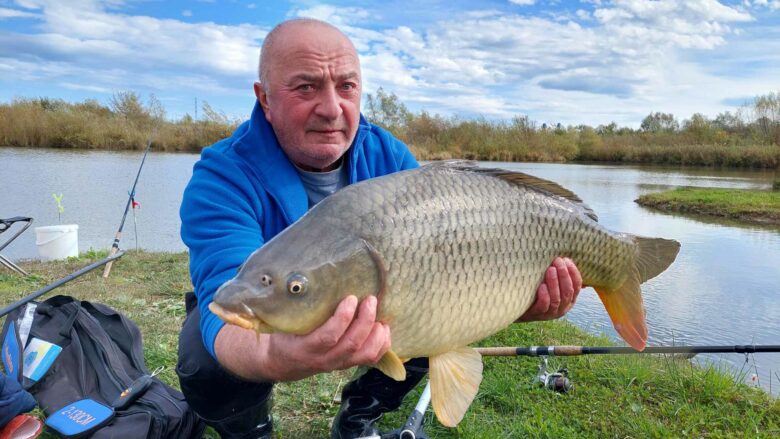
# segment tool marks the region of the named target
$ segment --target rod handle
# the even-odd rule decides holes
[[[113,260],[111,260],[105,265],[102,277],[105,279],[109,276],[113,262]],[[117,253],[118,249],[118,245],[113,245],[111,249],[109,255],[109,257],[114,255]],[[117,243],[119,238],[115,239],[115,244]]]
[[[570,356],[581,355],[583,351],[581,346],[576,346],[566,345],[564,346],[555,346],[554,351],[554,356]]]
[[[475,349],[483,356],[517,356],[517,348],[513,347],[483,347]]]

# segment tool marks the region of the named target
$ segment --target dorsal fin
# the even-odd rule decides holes
[[[594,211],[579,198],[576,194],[554,182],[531,175],[520,172],[507,170],[498,168],[482,168],[478,166],[477,162],[466,160],[446,160],[430,163],[425,167],[438,168],[445,168],[457,171],[474,172],[494,176],[505,180],[514,184],[532,189],[549,196],[555,196],[560,197],[578,204],[583,210],[586,215],[595,221],[599,220]]]

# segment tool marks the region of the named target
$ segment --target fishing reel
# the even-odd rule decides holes
[[[573,387],[568,377],[568,372],[567,368],[561,368],[554,372],[548,371],[548,361],[547,357],[543,357],[543,361],[539,366],[539,373],[536,378],[535,381],[546,388],[559,393],[566,393]]]

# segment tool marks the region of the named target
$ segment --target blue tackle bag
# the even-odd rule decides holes
[[[31,393],[46,416],[46,425],[64,437],[73,438],[88,436],[95,439],[200,438],[206,425],[190,408],[180,392],[164,383],[150,373],[144,361],[141,333],[135,323],[107,305],[77,300],[68,296],[56,296],[43,302],[31,302],[9,314],[3,328],[3,361],[7,371],[15,366],[21,386]],[[9,353],[6,365],[6,345]]]

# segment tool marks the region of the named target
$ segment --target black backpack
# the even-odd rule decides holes
[[[1,340],[9,340],[9,324],[22,333],[29,331],[29,336],[23,336],[24,341],[10,344],[19,346],[18,358],[22,358],[24,347],[34,338],[52,343],[62,348],[50,367],[37,382],[20,375],[22,387],[32,394],[47,417],[75,402],[87,398],[109,407],[115,404],[121,393],[140,378],[145,387],[134,400],[121,408],[113,408],[114,416],[103,424],[73,437],[91,434],[93,438],[200,438],[206,426],[189,407],[182,393],[152,377],[144,362],[141,333],[136,325],[123,315],[103,304],[80,301],[68,296],[57,296],[40,303],[33,302],[10,313],[5,322]]]

